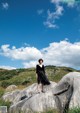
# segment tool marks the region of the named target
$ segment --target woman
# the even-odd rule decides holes
[[[46,75],[45,74],[45,69],[43,63],[43,59],[39,59],[38,61],[39,63],[40,64],[36,65],[36,73],[38,85],[38,91],[40,92],[44,92],[43,89],[43,85],[50,85],[50,83]],[[39,90],[39,85],[41,85],[41,88]]]

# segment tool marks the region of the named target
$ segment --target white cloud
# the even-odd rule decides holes
[[[15,67],[7,66],[0,66],[1,69],[5,69],[9,70],[16,69]]]
[[[64,11],[63,6],[56,5],[58,6],[56,6],[56,10],[55,14],[57,17],[62,15],[63,9]]]
[[[63,41],[50,43],[52,44],[49,45],[49,47],[45,48],[42,50],[44,55],[45,63],[46,65],[50,65],[49,64],[51,65],[64,66],[76,67],[75,68],[80,66],[80,42],[72,43],[71,43],[66,40]]]
[[[11,45],[2,45],[0,50],[0,54],[12,59],[19,60],[28,60],[39,59],[37,58],[42,57],[42,55],[40,51],[38,49],[34,47],[26,47],[16,48],[14,45],[11,49],[10,46]]]
[[[3,10],[4,9],[6,9],[6,11],[9,7],[9,5],[6,1],[5,3],[2,3]]]
[[[59,4],[61,1],[62,0],[51,0],[51,3]]]
[[[44,21],[44,25],[48,27],[49,28],[58,28],[58,27],[55,23],[54,25],[54,21],[53,23],[48,20],[45,22]]]
[[[68,42],[70,41],[66,38],[65,40],[58,42],[56,42],[50,43],[48,47],[44,48],[43,48],[40,50],[34,47],[26,47],[16,48],[14,45],[11,49],[9,45],[2,45],[1,47],[0,54],[6,57],[8,57],[15,60],[22,60],[22,63],[25,68],[34,67],[35,67],[38,62],[37,62],[39,58],[43,58],[44,60],[44,64],[47,65],[65,66],[73,67],[75,68],[79,68],[80,66],[80,42],[76,42],[74,43]]]
[[[37,13],[40,15],[45,11],[42,9],[39,10],[37,10]]]
[[[22,44],[29,47],[31,45],[27,43]]]
[[[26,68],[35,67],[37,63],[37,59],[36,61],[24,62],[23,64],[24,68]]]
[[[47,19],[44,23],[44,25],[45,25],[50,28],[58,28],[58,27],[55,23],[56,20],[60,18],[60,16],[64,15],[63,14],[63,10],[64,12],[63,6],[57,5],[56,6],[56,11],[54,12],[50,12],[50,10],[47,11],[48,17],[47,15]]]
[[[72,7],[74,7],[76,4],[77,3],[76,0],[51,0],[51,3],[57,4],[64,3],[62,4],[67,4],[67,6]]]
[[[43,49],[39,51],[41,52],[43,57],[42,57],[44,60],[44,64],[47,65],[51,65],[62,66],[66,66],[75,68],[79,68],[80,66],[80,42],[72,43],[68,42],[70,41],[65,40],[64,41],[56,42],[51,43],[47,48],[43,48]],[[35,61],[25,62],[24,65],[26,67],[35,67],[35,66],[37,62],[37,60]]]
[[[66,4],[68,7],[73,8],[75,6],[76,6],[77,3],[76,0],[51,0],[51,3],[55,5],[56,9],[55,12],[51,12],[48,8],[47,14],[47,18],[45,22],[42,23],[49,28],[58,28],[58,24],[57,26],[56,21],[58,19],[60,19],[60,18],[63,14],[64,9],[65,10],[63,6],[63,4]]]
[[[72,7],[71,8],[75,6],[77,2],[75,1],[77,0],[64,0],[62,1],[68,5],[68,7]]]
[[[68,3],[68,7],[69,7],[73,8],[75,4],[75,2],[70,2]]]

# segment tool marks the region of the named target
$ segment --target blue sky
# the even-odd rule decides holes
[[[26,68],[30,67],[34,67],[37,62],[38,58],[43,58],[45,61],[45,65],[49,65],[49,64],[53,65],[68,66],[76,68],[80,69],[79,68],[80,59],[79,61],[76,60],[77,56],[79,58],[80,47],[79,42],[80,44],[80,5],[79,0],[70,0],[21,0],[0,0],[0,67],[5,68],[21,68],[25,67]],[[63,62],[59,57],[61,57],[60,55],[64,56],[63,55],[61,52],[62,50],[61,46],[62,44],[64,49],[66,46],[66,53],[69,48],[68,47],[72,48],[71,49],[70,54],[69,52],[66,59],[66,55]],[[73,47],[76,48],[77,53],[75,53],[78,54],[76,57]],[[60,47],[57,51],[55,48],[55,46]],[[59,52],[61,53],[56,57],[57,56],[55,55],[59,53]],[[45,49],[47,49],[47,52],[45,52]],[[58,53],[55,53],[55,49],[56,51]],[[75,60],[73,64],[73,62],[74,58]],[[71,59],[71,64],[69,63],[70,61]],[[73,55],[75,56],[73,59]],[[53,46],[50,45],[53,44]],[[53,50],[51,48],[52,46]],[[53,62],[50,61],[54,60],[53,61]],[[75,46],[77,45],[78,47]],[[53,60],[52,58],[53,55]]]

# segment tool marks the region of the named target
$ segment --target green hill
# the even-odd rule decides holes
[[[18,85],[27,86],[35,82],[36,82],[36,75],[35,68],[31,68],[27,69],[22,69],[10,70],[0,69],[0,87],[6,88],[8,86],[13,84]],[[76,71],[78,71],[72,68],[66,67],[61,67],[51,66],[47,66],[45,67],[46,71],[46,75],[48,76],[49,80],[57,82],[66,74],[70,72]]]

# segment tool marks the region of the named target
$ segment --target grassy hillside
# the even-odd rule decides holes
[[[36,82],[36,75],[35,68],[30,68],[28,69],[23,69],[9,70],[0,69],[0,87],[6,88],[8,86],[12,84],[18,85],[19,87],[19,85],[23,86],[27,86],[35,82]],[[46,71],[46,75],[48,76],[49,80],[57,82],[66,74],[70,72],[77,71],[77,70],[67,67],[61,67],[51,66],[47,66],[45,67]]]

